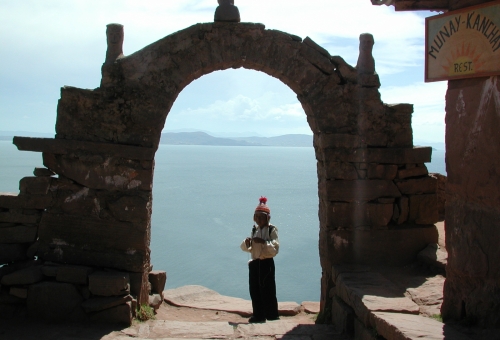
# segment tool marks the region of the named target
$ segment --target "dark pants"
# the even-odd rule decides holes
[[[252,302],[253,312],[253,317],[262,320],[266,319],[271,320],[278,318],[278,304],[276,296],[275,271],[275,267],[273,258],[262,260],[254,260],[249,263],[249,282],[250,294]]]

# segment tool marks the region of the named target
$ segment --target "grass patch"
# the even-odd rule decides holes
[[[443,320],[441,314],[434,314],[430,317],[433,319],[442,323],[443,323]]]
[[[140,306],[140,307],[136,312],[136,319],[142,322],[149,320],[153,320],[157,317],[155,317],[154,309],[148,305],[144,304]]]

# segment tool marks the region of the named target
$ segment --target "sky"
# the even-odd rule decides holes
[[[99,87],[101,75],[100,70],[106,54],[106,25],[110,23],[124,24],[125,37],[123,49],[126,56],[168,35],[200,22],[212,22],[217,5],[217,0],[134,0],[26,0],[20,1],[0,0],[0,131],[21,131],[54,134],[57,104],[62,85],[93,89]],[[370,0],[333,1],[326,0],[290,1],[284,0],[235,0],[243,22],[261,22],[269,29],[275,29],[300,36],[309,37],[334,55],[338,55],[355,67],[358,55],[359,35],[366,32],[374,34],[375,43],[373,53],[381,83],[380,93],[384,103],[413,103],[415,110],[412,119],[414,142],[444,142],[444,105],[447,82],[424,83],[424,37],[425,17],[440,14],[433,12],[395,12],[394,7],[372,6]],[[257,71],[241,69],[212,72],[192,82],[179,95],[166,120],[164,131],[206,131],[216,136],[273,136],[295,133],[311,134],[304,112],[294,93],[277,79]]]

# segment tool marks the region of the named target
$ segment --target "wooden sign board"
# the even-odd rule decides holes
[[[425,78],[427,82],[496,75],[500,75],[500,1],[493,1],[477,6],[470,7],[436,16],[426,18]]]

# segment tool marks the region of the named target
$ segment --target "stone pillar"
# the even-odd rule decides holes
[[[441,309],[444,320],[464,320],[485,327],[500,328],[500,266],[500,248],[498,244],[500,237],[500,153],[500,81],[497,77],[480,78],[449,81],[446,97],[446,161],[448,177],[446,191],[446,245],[448,253],[447,276],[444,289],[444,301]]]

